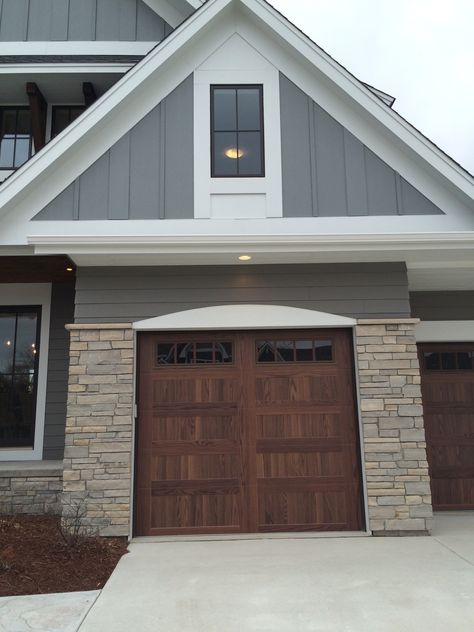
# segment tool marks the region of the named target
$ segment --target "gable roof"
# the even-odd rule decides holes
[[[317,71],[355,105],[372,117],[373,122],[389,133],[392,141],[398,144],[409,159],[423,162],[423,169],[441,180],[467,206],[473,208],[474,178],[395,112],[370,89],[339,64],[264,0],[208,0],[192,14],[78,119],[6,181],[0,189],[0,217],[15,209],[23,211],[30,207],[32,217],[55,197],[106,150],[150,110],[153,104],[144,98],[144,87],[155,79],[153,99],[163,98],[186,76],[176,76],[174,69],[178,59],[184,66],[183,73],[192,71],[190,60],[186,58],[187,45],[214,21],[236,9],[251,17],[253,23],[267,30],[305,63]],[[125,119],[125,106],[133,102],[133,119]],[[99,149],[94,153],[89,150],[93,142]],[[206,29],[206,41],[211,40],[210,31]]]

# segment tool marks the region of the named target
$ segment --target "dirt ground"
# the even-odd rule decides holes
[[[127,552],[127,542],[125,538],[109,538],[91,537],[83,538],[74,546],[70,546],[61,534],[59,516],[34,516],[18,515],[16,516],[0,516],[0,596],[6,596],[92,590],[101,589],[104,585],[121,557]]]

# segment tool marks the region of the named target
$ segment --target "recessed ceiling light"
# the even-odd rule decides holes
[[[249,261],[253,258],[251,256],[247,255],[242,255],[237,258],[241,261]]]

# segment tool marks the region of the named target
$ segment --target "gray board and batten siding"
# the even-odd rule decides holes
[[[74,299],[75,291],[74,284],[64,284],[52,283],[50,331],[48,358],[48,371],[46,397],[43,460],[58,460],[63,458],[68,385],[69,357],[69,335],[65,328],[66,324],[73,322],[74,312]]]
[[[159,42],[173,29],[142,0],[0,0],[0,41],[144,41]]]
[[[283,197],[283,213],[285,217],[316,216],[414,215],[444,214],[438,208],[363,144],[285,76],[280,73]]]
[[[34,220],[76,220],[177,219],[194,218],[193,145],[193,83],[191,75],[99,159],[36,216]]]
[[[433,321],[446,320],[474,320],[474,291],[416,291],[410,293],[410,299],[413,317],[423,320]]]
[[[98,323],[131,322],[186,310],[216,305],[233,304],[271,304],[304,308],[352,317],[378,318],[387,317],[410,317],[410,311],[406,267],[404,263],[310,264],[248,266],[104,267],[77,268],[75,323]]]

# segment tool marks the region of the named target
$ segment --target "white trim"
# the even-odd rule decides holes
[[[120,56],[126,55],[135,56],[143,56],[150,52],[150,50],[158,44],[158,41],[148,41],[146,42],[138,41],[46,41],[42,42],[38,41],[20,42],[0,42],[0,56],[77,56],[97,56],[101,55]]]
[[[461,320],[453,321],[421,321],[415,329],[416,342],[474,342],[474,320]]]
[[[270,251],[275,252],[302,252],[316,248],[327,251],[350,251],[383,250],[390,248],[396,250],[428,250],[448,248],[465,249],[470,253],[474,245],[474,232],[467,232],[440,234],[427,233],[397,234],[273,234],[246,234],[241,231],[236,235],[222,234],[196,234],[168,235],[158,234],[152,235],[132,234],[137,222],[130,221],[118,223],[129,234],[101,234],[101,230],[112,223],[98,221],[89,223],[97,226],[99,234],[73,234],[45,235],[39,234],[28,237],[28,245],[35,245],[35,254],[58,254],[64,247],[70,252],[156,252],[156,246],[163,252],[181,253],[186,252],[228,252],[232,249],[254,252]],[[292,222],[289,218],[283,222]],[[47,222],[37,222],[41,225]],[[79,222],[83,225],[88,222]]]
[[[354,319],[317,311],[278,305],[235,304],[193,309],[135,322],[132,327],[135,331],[171,330],[178,331],[207,330],[279,329],[353,327],[357,324]]]
[[[12,74],[16,75],[25,74],[29,75],[36,74],[97,74],[112,73],[123,74],[136,64],[134,62],[120,62],[88,63],[84,62],[78,63],[49,63],[7,64],[0,64],[0,75],[5,74]]]
[[[225,42],[194,71],[194,217],[202,219],[250,219],[283,216],[282,191],[281,136],[280,109],[280,84],[279,71],[249,42],[239,33],[231,32]],[[264,140],[265,176],[252,178],[239,177],[229,178],[212,178],[211,170],[210,88],[211,84],[259,85],[263,86],[263,116]]]
[[[0,461],[12,461],[41,460],[43,452],[47,382],[49,343],[51,295],[51,283],[37,284],[0,284],[0,304],[16,306],[27,305],[41,305],[40,353],[38,367],[38,376],[36,410],[35,431],[34,445],[33,449],[0,449]]]

